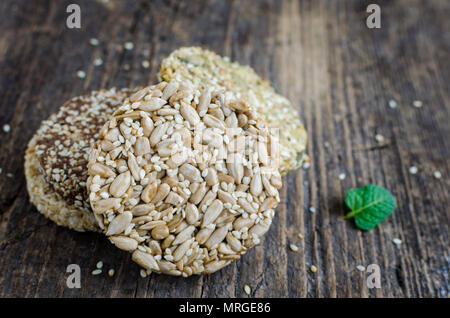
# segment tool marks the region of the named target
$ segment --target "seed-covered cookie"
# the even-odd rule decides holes
[[[126,89],[120,90],[114,88],[109,90],[94,91],[89,95],[72,98],[63,105],[59,111],[43,122],[29,144],[25,159],[25,168],[30,199],[41,213],[58,224],[80,231],[90,231],[99,230],[90,207],[86,190],[87,166],[90,148],[98,136],[98,132],[113,112],[117,106],[122,105],[125,99],[137,90]]]
[[[93,212],[88,209],[70,204],[63,199],[51,186],[45,179],[37,156],[35,150],[36,134],[29,143],[25,156],[25,172],[27,189],[30,197],[30,201],[34,204],[39,212],[59,225],[80,231],[99,231]]]
[[[270,227],[279,198],[278,190],[281,186],[281,177],[277,169],[278,149],[277,139],[270,134],[263,121],[259,120],[247,103],[235,97],[233,93],[207,87],[199,92],[190,82],[173,80],[139,90],[117,110],[101,130],[90,156],[88,187],[90,203],[100,226],[112,243],[121,249],[132,252],[132,259],[147,270],[167,274],[186,277],[194,274],[213,273],[237,259],[260,240]]]
[[[280,172],[284,174],[291,170],[298,168],[304,160],[307,136],[296,109],[286,98],[276,93],[269,83],[256,74],[250,66],[243,66],[231,61],[226,57],[222,57],[213,52],[196,47],[185,47],[176,50],[162,61],[158,75],[161,80],[169,81],[173,79],[188,79],[196,86],[202,88],[206,86],[217,86],[230,91],[256,109],[258,116],[264,120],[269,128],[279,129],[280,149]]]

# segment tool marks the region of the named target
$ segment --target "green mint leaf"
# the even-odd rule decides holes
[[[345,200],[346,205],[351,209],[351,212],[346,215],[345,218],[355,218],[355,223],[357,227],[363,230],[370,230],[376,226],[392,213],[396,206],[395,200],[391,193],[385,188],[378,186],[369,184],[362,188],[351,189],[347,192]]]

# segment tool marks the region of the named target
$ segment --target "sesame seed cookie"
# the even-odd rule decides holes
[[[79,231],[99,231],[99,228],[91,210],[68,203],[57,193],[45,179],[37,156],[35,150],[37,136],[35,135],[29,143],[25,156],[25,168],[26,184],[30,199],[40,213],[57,224],[72,229]]]
[[[207,87],[200,91],[187,81],[171,80],[140,90],[115,111],[112,117],[102,128],[91,152],[88,167],[89,177],[87,185],[91,205],[99,225],[111,242],[119,248],[132,253],[132,259],[148,271],[186,277],[195,274],[213,273],[237,259],[260,240],[269,229],[279,200],[278,190],[281,186],[281,176],[278,171],[278,140],[270,134],[263,121],[258,119],[247,103],[235,97],[233,93],[219,89]]]
[[[25,157],[25,168],[30,199],[41,213],[55,222],[59,225],[80,231],[99,231],[98,227],[91,210],[86,189],[87,171],[87,166],[90,149],[97,136],[100,129],[118,105],[122,104],[124,100],[137,90],[127,89],[119,90],[114,88],[109,90],[94,91],[90,95],[75,97],[66,102],[57,113],[51,115],[49,119],[42,122],[40,127],[30,142]]]
[[[189,80],[201,88],[213,85],[233,92],[240,98],[255,108],[257,115],[266,122],[272,133],[277,128],[280,142],[280,171],[282,175],[291,170],[297,169],[302,163],[305,157],[307,134],[301,122],[296,108],[284,97],[276,93],[269,83],[256,74],[252,67],[240,65],[236,62],[232,62],[226,57],[222,57],[211,51],[196,47],[184,47],[174,51],[162,61],[158,77],[162,80],[169,81],[173,79],[185,79]]]

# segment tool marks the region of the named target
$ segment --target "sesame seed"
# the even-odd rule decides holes
[[[316,273],[318,269],[317,268],[315,265],[311,265],[310,268],[311,272],[315,273],[315,271]]]
[[[145,270],[143,269],[140,270],[140,275],[142,278],[146,278],[147,276],[147,274]]]
[[[306,169],[310,168],[311,165],[310,162],[304,162],[302,167],[306,170]]]
[[[123,68],[125,71],[129,71],[130,69],[130,65],[129,64],[125,64],[123,67]]]
[[[340,181],[341,180],[344,180],[346,178],[346,174],[344,173],[340,173],[338,177]]]
[[[11,128],[9,124],[5,124],[3,127],[3,131],[6,133],[7,133],[11,131]]]
[[[147,60],[143,60],[141,64],[143,68],[147,68],[146,69],[150,67],[150,62]]]
[[[384,136],[380,134],[376,134],[375,137],[376,141],[380,143],[384,141],[385,140]]]
[[[114,277],[115,271],[114,269],[110,269],[108,272],[108,274],[111,278],[113,275]]]
[[[103,267],[103,263],[104,262],[100,261],[96,264],[97,269],[101,269]]]
[[[77,70],[77,75],[78,77],[83,79],[84,78],[86,77],[86,73],[84,71],[80,70],[78,72]]]
[[[440,179],[442,176],[441,172],[439,171],[434,171],[433,175],[436,179]]]
[[[6,176],[10,178],[13,178],[15,176],[11,173],[7,173]]]
[[[419,108],[423,106],[423,105],[422,101],[418,100],[414,100],[416,101],[413,101],[413,106],[417,108]]]
[[[316,210],[312,205],[311,207],[310,205],[309,210],[311,213],[315,213],[316,211]]]
[[[100,269],[95,269],[97,270],[93,270],[91,274],[94,275],[98,275],[102,273],[102,270]]]
[[[398,245],[402,244],[402,242],[399,238],[395,238],[392,240],[394,244]]]
[[[133,42],[127,42],[124,44],[124,48],[127,50],[133,50],[134,46]]]
[[[103,65],[103,60],[100,58],[96,58],[93,63],[95,66],[99,66]]]
[[[97,46],[99,44],[99,40],[96,38],[91,38],[89,42],[92,46]]]
[[[410,174],[416,174],[418,172],[418,168],[415,166],[411,166],[409,169]]]
[[[388,104],[390,108],[394,109],[395,108],[397,107],[397,104],[395,100],[389,100]]]
[[[252,294],[251,293],[251,289],[249,285],[245,285],[244,288],[244,292],[248,295]]]
[[[362,272],[366,271],[365,270],[365,267],[361,265],[357,265],[356,268],[358,270]]]
[[[294,244],[290,244],[290,248],[293,252],[297,252],[299,248]]]
[[[300,233],[298,233],[298,238],[302,240],[304,239],[304,236]]]

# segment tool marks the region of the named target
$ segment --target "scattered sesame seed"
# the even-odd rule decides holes
[[[100,58],[96,58],[93,63],[95,66],[99,66],[103,65],[103,60]]]
[[[397,107],[397,104],[395,100],[389,100],[388,104],[390,108],[394,109],[395,108]]]
[[[13,178],[15,176],[11,173],[7,173],[6,176],[10,178]]]
[[[92,46],[97,46],[99,44],[99,40],[96,38],[91,38],[89,42]]]
[[[441,172],[439,171],[434,171],[433,175],[436,179],[440,179],[442,176]]]
[[[315,265],[311,265],[310,268],[311,272],[315,273],[315,271],[316,273],[318,269],[317,268]]]
[[[249,285],[245,285],[244,288],[244,292],[248,295],[252,294],[251,293],[251,289]]]
[[[290,244],[290,248],[293,252],[297,252],[299,248],[294,244]]]
[[[80,70],[78,72],[77,70],[77,75],[78,77],[83,79],[84,78],[86,77],[86,73],[84,71]]]
[[[147,274],[145,270],[143,269],[140,270],[140,275],[142,278],[146,278],[147,276]]]
[[[4,169],[0,168],[0,174],[4,171],[2,170]]]
[[[114,277],[115,271],[114,269],[110,269],[108,272],[108,274],[111,278],[113,275]]]
[[[324,147],[328,148],[329,146],[330,148],[330,143],[328,142],[324,142]]]
[[[418,172],[418,168],[415,166],[411,166],[409,169],[410,174],[416,174]]]
[[[419,108],[423,106],[423,105],[422,101],[418,100],[414,100],[416,101],[413,101],[413,106],[417,108]]]
[[[395,238],[392,240],[394,244],[398,245],[402,244],[402,242],[399,238]]]
[[[141,64],[143,68],[147,68],[146,69],[150,67],[150,62],[147,60],[143,60]]]
[[[300,233],[298,233],[298,238],[302,240],[304,239],[304,236]]]
[[[129,71],[130,69],[130,65],[129,64],[125,64],[123,67],[123,68],[125,71]]]
[[[98,275],[102,273],[102,270],[101,269],[97,269],[92,271],[92,275]]]
[[[124,48],[127,50],[133,50],[134,46],[133,42],[127,42],[124,44]]]
[[[340,181],[341,180],[344,180],[346,178],[346,174],[344,173],[340,173],[338,177]]]
[[[302,169],[306,169],[310,168],[311,165],[310,162],[304,162],[302,166],[304,168]]]
[[[385,139],[383,135],[379,134],[376,134],[375,137],[376,141],[379,142],[379,143],[384,142]]]
[[[96,264],[97,269],[101,269],[103,267],[103,263],[104,262],[100,261]]]
[[[310,205],[309,210],[311,213],[315,213],[316,211],[316,210],[312,205],[311,207]]]
[[[5,124],[3,127],[3,131],[6,133],[7,133],[11,131],[11,128],[9,124]]]
[[[356,268],[358,270],[362,272],[366,271],[365,270],[365,267],[361,265],[357,265]]]

